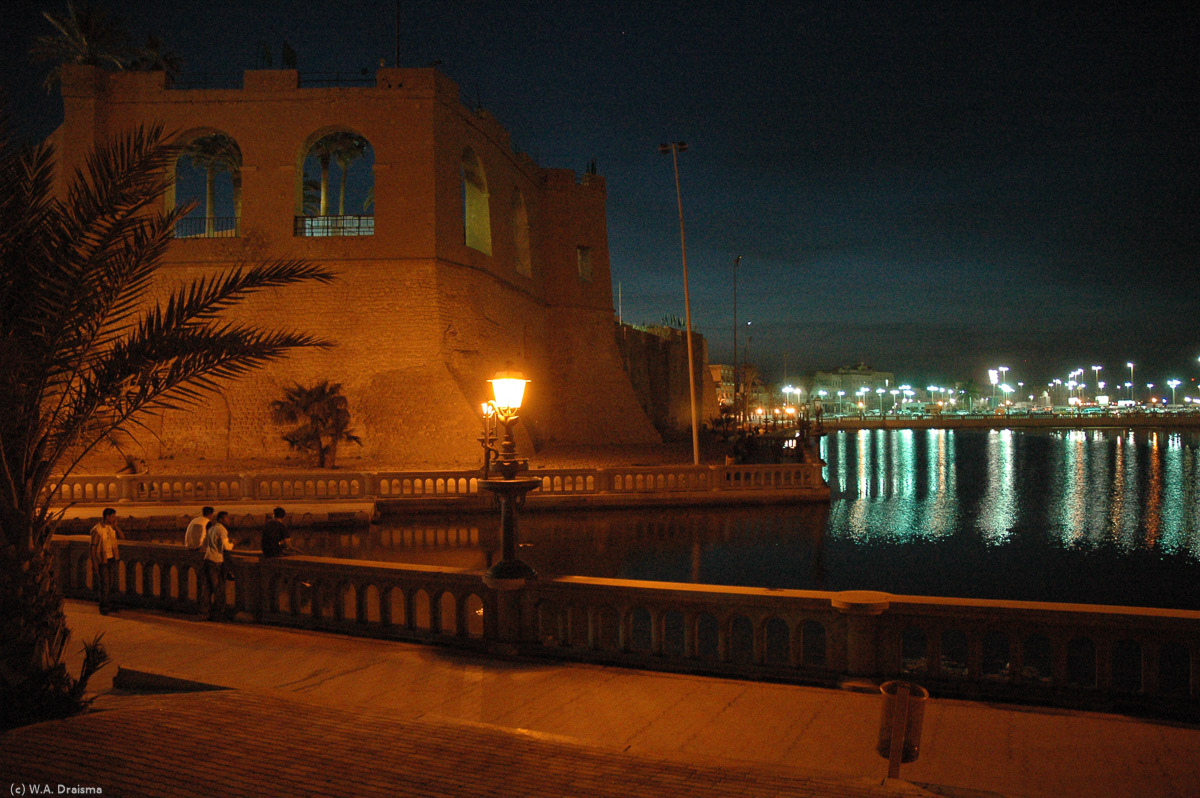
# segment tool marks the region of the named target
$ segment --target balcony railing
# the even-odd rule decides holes
[[[295,237],[330,237],[353,236],[370,236],[374,234],[374,217],[370,215],[328,215],[324,216],[296,216],[294,231]]]
[[[175,237],[180,239],[203,238],[231,238],[239,236],[239,217],[189,217],[177,220],[175,228]]]

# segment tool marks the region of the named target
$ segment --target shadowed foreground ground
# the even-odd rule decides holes
[[[105,787],[104,795],[408,795],[887,796],[937,794],[957,796],[1192,796],[1200,777],[1200,729],[1094,713],[1031,709],[934,699],[927,706],[920,760],[901,769],[904,781],[881,784],[887,765],[874,751],[880,700],[872,694],[532,660],[494,659],[433,647],[245,625],[213,624],[182,616],[127,610],[105,618],[89,602],[69,601],[66,608],[78,642],[102,631],[117,665],[222,686],[228,690],[150,696],[112,690],[113,665],[101,672],[93,686],[102,693],[92,715],[13,730],[0,737],[0,791],[31,779],[42,783]]]

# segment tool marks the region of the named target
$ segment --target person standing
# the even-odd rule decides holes
[[[214,508],[210,506],[206,506],[201,509],[201,514],[189,522],[185,534],[185,546],[190,550],[201,552],[204,548],[207,528],[213,516]]]
[[[115,524],[116,510],[112,508],[104,508],[102,515],[102,520],[91,529],[90,557],[95,578],[100,613],[107,615],[112,609],[112,590],[117,577],[117,564],[120,558],[118,540],[123,536]]]
[[[261,549],[264,557],[278,557],[291,551],[290,541],[291,537],[289,529],[283,519],[287,516],[283,507],[276,507],[273,511],[273,516],[264,526],[261,538]]]
[[[205,538],[204,567],[205,579],[208,590],[207,603],[208,619],[214,621],[223,619],[225,611],[227,574],[226,567],[226,555],[233,547],[224,524],[227,515],[227,511],[220,511],[208,525]]]

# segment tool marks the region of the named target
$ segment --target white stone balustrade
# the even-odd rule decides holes
[[[254,474],[132,475],[74,475],[53,486],[56,503],[94,504],[127,503],[207,503],[395,499],[430,499],[479,498],[479,470],[462,471],[381,471],[377,472],[305,471]],[[793,464],[726,466],[660,466],[560,469],[534,469],[529,474],[542,480],[541,488],[528,496],[535,503],[540,497],[589,496],[638,496],[741,491],[751,492],[810,491],[813,499],[828,497],[828,490],[822,479],[819,464]]]
[[[710,672],[729,676],[835,684],[847,678],[911,678],[936,694],[1158,713],[1193,719],[1200,718],[1200,611],[903,596],[865,591],[832,592],[766,589],[573,577],[535,580],[508,605],[483,584],[480,573],[441,570],[435,567],[296,556],[276,559],[237,556],[237,581],[229,584],[228,604],[249,620],[361,635],[430,641],[483,648],[501,644],[538,656],[668,670]],[[122,543],[118,585],[119,602],[178,611],[197,611],[202,570],[199,557],[181,546],[130,541]],[[84,598],[93,595],[86,536],[54,538],[57,570],[65,595]],[[500,639],[504,628],[516,629],[515,639]],[[497,614],[510,612],[513,623],[501,624]]]

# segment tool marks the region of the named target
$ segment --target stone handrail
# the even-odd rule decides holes
[[[227,473],[164,475],[74,475],[60,481],[54,488],[56,503],[99,504],[119,502],[150,503],[251,502],[443,498],[479,496],[480,470],[351,472],[352,471],[303,471],[253,474]],[[538,496],[662,493],[823,489],[819,462],[769,465],[712,466],[666,466],[536,469],[528,473],[543,480],[541,489],[529,495],[535,502]]]
[[[503,593],[484,587],[480,573],[421,566],[297,556],[278,559],[236,556],[237,581],[229,583],[229,604],[249,620],[369,636],[421,640],[490,649],[501,644],[533,655],[627,666],[834,685],[848,679],[910,678],[941,695],[1036,702],[1110,710],[1148,711],[1193,719],[1200,718],[1200,611],[902,596],[865,591],[821,592],[568,577],[535,580],[521,591]],[[198,555],[180,546],[129,541],[122,543],[117,593],[124,604],[197,612],[202,569]],[[67,596],[92,596],[87,537],[59,537],[53,542],[60,584]]]

